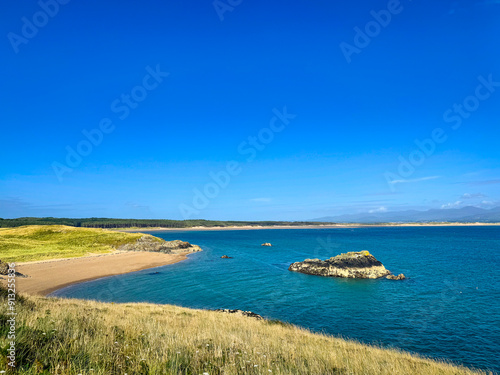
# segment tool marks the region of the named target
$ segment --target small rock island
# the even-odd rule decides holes
[[[323,261],[319,259],[307,259],[302,262],[297,262],[290,265],[289,270],[306,274],[331,277],[356,278],[360,278],[375,279],[383,277],[393,280],[401,280],[405,278],[403,273],[396,277],[388,270],[383,265],[383,264],[367,251],[350,252],[333,257]]]

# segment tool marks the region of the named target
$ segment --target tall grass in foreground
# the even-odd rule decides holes
[[[381,349],[310,332],[293,326],[267,321],[261,321],[246,317],[166,305],[142,304],[111,304],[89,301],[26,296],[17,303],[17,374],[188,374],[315,374],[402,374],[406,375],[465,374],[481,374],[485,373],[417,357],[400,351]],[[0,369],[6,369],[6,350],[8,343],[6,337],[6,307],[4,290],[0,312],[1,342]]]
[[[78,228],[60,225],[36,225],[13,228],[0,228],[0,260],[7,262],[19,262],[52,259],[67,257],[77,257],[92,254],[109,253],[121,245],[134,242],[141,237],[147,236],[160,241],[164,241],[152,236],[139,233],[123,233],[102,229]]]

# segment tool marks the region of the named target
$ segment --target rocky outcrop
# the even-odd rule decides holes
[[[367,251],[350,252],[333,257],[323,261],[319,259],[307,259],[302,262],[297,262],[290,265],[289,270],[302,273],[321,276],[339,277],[348,278],[363,278],[374,279],[384,277],[392,273],[384,267],[383,264]]]
[[[273,245],[270,243],[264,243],[260,246],[266,246],[270,247]]]
[[[402,274],[400,274],[396,276],[392,274],[386,276],[387,279],[392,280],[402,280],[406,279],[405,275],[401,273]]]
[[[223,259],[231,259],[233,258],[226,255],[224,255],[220,257]]]
[[[178,240],[170,241],[165,241],[159,238],[151,236],[143,236],[135,242],[122,245],[117,250],[130,251],[141,251],[160,252],[170,254],[189,253],[203,251],[198,245],[193,245],[188,242]]]
[[[8,276],[9,274],[9,268],[10,268],[8,263],[1,260],[0,261],[0,275],[4,276]],[[16,271],[15,272],[15,276],[18,277],[26,277],[26,276]]]
[[[237,310],[225,309],[217,309],[212,311],[225,313],[232,314],[237,314],[245,316],[254,318],[260,320],[262,320],[265,319],[261,316],[257,314],[250,311],[246,311],[235,309]]]
[[[8,273],[9,267],[8,263],[4,262],[0,260],[0,275],[7,275]]]

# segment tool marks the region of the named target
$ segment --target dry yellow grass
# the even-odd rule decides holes
[[[296,327],[231,314],[189,309],[167,305],[141,304],[110,304],[87,301],[26,296],[24,301],[18,303],[18,346],[23,348],[22,358],[18,359],[22,374],[48,373],[53,374],[225,374],[312,374],[316,375],[337,374],[438,375],[482,374],[486,373],[422,358],[398,351],[383,349],[310,332]],[[0,367],[5,367],[5,356],[1,357]],[[2,337],[0,344],[5,348],[6,342]]]

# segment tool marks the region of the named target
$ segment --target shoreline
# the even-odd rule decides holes
[[[130,273],[177,263],[186,260],[190,252],[175,254],[169,254],[141,251],[131,251],[127,252],[117,252],[73,258],[63,258],[20,263],[16,264],[16,271],[29,277],[16,277],[16,291],[18,292],[46,297],[57,290],[76,284],[95,280],[106,277]],[[7,278],[1,277],[0,281],[3,285]]]
[[[384,227],[446,227],[481,226],[500,226],[500,223],[482,223],[479,222],[475,223],[405,223],[383,224],[342,224],[320,225],[307,225],[287,226],[283,225],[271,226],[238,226],[216,227],[202,227],[176,228],[159,227],[139,228],[109,228],[110,230],[122,232],[144,232],[171,231],[177,232],[190,231],[213,231],[236,230],[259,230],[282,229],[310,229],[361,228]]]
[[[16,287],[18,292],[46,297],[57,290],[76,284],[95,280],[106,277],[130,273],[177,263],[187,259],[187,255],[193,252],[185,252],[177,254],[168,254],[144,251],[114,251],[110,253],[98,254],[90,254],[82,257],[68,258],[62,258],[24,262],[16,264],[16,271],[29,277],[16,277]],[[402,223],[398,224],[351,224],[280,226],[239,226],[215,227],[165,228],[161,227],[147,228],[134,228],[112,229],[110,230],[125,232],[153,232],[170,231],[175,232],[198,231],[255,230],[288,229],[329,229],[387,227],[448,227],[479,226],[500,226],[500,223]],[[0,283],[5,284],[6,277],[0,277]]]

